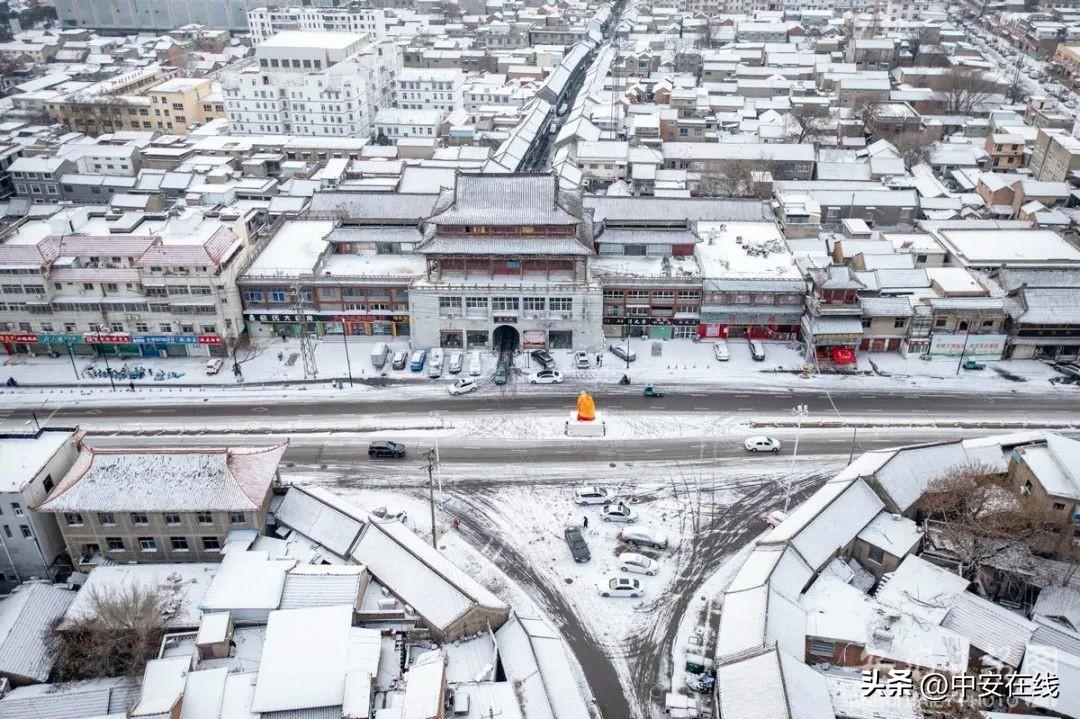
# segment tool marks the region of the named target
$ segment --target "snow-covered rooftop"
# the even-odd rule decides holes
[[[699,222],[698,233],[703,241],[695,245],[695,253],[701,265],[704,278],[740,278],[802,280],[802,275],[777,226],[770,222],[710,222]]]
[[[165,624],[170,628],[197,628],[200,622],[199,606],[218,568],[216,563],[104,565],[94,568],[64,615],[61,628],[75,621],[94,616],[95,595],[108,597],[137,588],[162,592],[169,613]]]

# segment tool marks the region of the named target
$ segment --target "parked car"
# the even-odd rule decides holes
[[[590,369],[591,365],[588,354],[583,351],[577,351],[574,356],[575,369]]]
[[[605,504],[601,511],[601,517],[603,521],[612,522],[630,523],[638,520],[638,512],[623,501],[619,501],[613,503]]]
[[[619,538],[628,545],[636,547],[647,547],[657,549],[664,549],[668,547],[668,539],[662,532],[646,527],[624,527],[620,533]]]
[[[391,365],[394,370],[403,370],[409,362],[409,355],[407,351],[399,350],[394,353]]]
[[[505,385],[509,378],[510,364],[509,360],[506,356],[502,356],[498,361],[495,372],[493,376],[493,380],[496,385]]]
[[[452,374],[457,374],[462,371],[464,362],[463,353],[459,351],[450,352],[447,364],[448,373]]]
[[[614,498],[615,494],[610,490],[606,488],[594,486],[584,486],[575,490],[575,495],[574,500],[577,505],[588,505],[607,504]]]
[[[619,358],[628,362],[636,361],[636,353],[632,350],[620,344],[614,344],[609,346],[609,350]]]
[[[552,369],[555,365],[555,361],[551,354],[546,350],[540,349],[531,352],[531,358],[539,364],[543,369]]]
[[[560,371],[551,369],[545,369],[534,373],[529,377],[529,382],[533,384],[555,384],[560,383],[564,380]]]
[[[963,362],[963,368],[966,370],[983,370],[986,368],[986,364],[982,362],[972,359],[968,359]]]
[[[625,552],[618,557],[620,571],[624,572],[644,574],[647,576],[652,576],[656,574],[659,568],[659,563],[652,559],[644,555],[632,552]]]
[[[423,370],[427,357],[427,351],[422,349],[413,351],[410,362],[410,370],[414,372],[419,372]]]
[[[641,581],[635,578],[619,577],[612,577],[601,580],[598,586],[598,590],[601,596],[606,597],[629,597],[634,598],[639,597],[643,594],[643,589]]]
[[[721,340],[713,344],[713,352],[717,361],[726,361],[730,360],[730,353],[726,341]]]
[[[223,358],[217,357],[208,360],[205,365],[205,373],[208,375],[215,375],[221,370],[224,361]]]
[[[460,395],[469,393],[477,389],[478,385],[476,380],[472,379],[459,379],[448,389],[449,395]]]
[[[772,437],[762,436],[753,436],[746,439],[744,443],[744,448],[750,452],[769,452],[774,453],[779,452],[780,446],[780,441]]]
[[[368,456],[374,458],[404,458],[406,455],[406,449],[404,445],[400,443],[386,440],[388,441],[377,441],[369,443]]]
[[[763,361],[766,357],[765,347],[759,340],[749,340],[748,343],[749,349],[753,360],[758,361]]]
[[[564,536],[575,562],[580,563],[588,562],[591,558],[591,554],[588,545],[581,532],[577,527],[566,527],[564,530]]]
[[[375,369],[382,369],[385,364],[390,352],[388,345],[384,342],[378,342],[372,347],[371,354],[371,360],[372,364]]]
[[[430,352],[428,358],[428,367],[427,374],[429,378],[437,378],[441,376],[443,371],[444,351],[440,348],[433,348]]]
[[[468,371],[471,376],[479,376],[482,371],[482,358],[479,350],[474,350],[469,352],[469,358]]]

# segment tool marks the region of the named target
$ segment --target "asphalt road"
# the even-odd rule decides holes
[[[705,412],[735,414],[787,415],[795,404],[806,404],[812,416],[825,417],[836,414],[855,414],[988,419],[1024,415],[1032,419],[1074,419],[1080,416],[1080,391],[1070,385],[1055,393],[985,393],[955,394],[924,392],[888,392],[858,391],[825,393],[821,390],[780,388],[770,391],[739,391],[679,387],[658,398],[643,397],[640,388],[609,388],[594,394],[600,411],[671,413]],[[120,393],[115,404],[96,402],[91,406],[63,406],[61,397],[49,401],[43,410],[54,425],[87,424],[106,420],[173,421],[182,419],[247,422],[257,419],[314,421],[323,418],[339,421],[439,411],[443,416],[528,411],[568,411],[573,408],[578,388],[557,386],[538,391],[502,394],[489,392],[453,397],[447,395],[403,397],[388,389],[327,400],[315,398],[306,400],[290,395],[272,401],[263,396],[216,402],[208,396],[205,403],[179,403],[166,397],[136,398]],[[28,410],[0,408],[0,418],[30,417]]]

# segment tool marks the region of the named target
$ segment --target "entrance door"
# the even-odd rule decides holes
[[[497,350],[517,350],[520,345],[520,334],[517,329],[509,325],[501,325],[493,331],[493,347]]]

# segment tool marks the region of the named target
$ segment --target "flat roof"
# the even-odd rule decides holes
[[[353,44],[363,40],[364,36],[359,34],[343,32],[320,32],[286,31],[275,34],[260,44],[259,48],[292,48],[296,47],[305,48],[346,49]]]
[[[1025,265],[1080,265],[1080,251],[1068,243],[1060,235],[1050,230],[996,229],[944,229],[939,232],[943,244],[962,264],[980,266]]]

